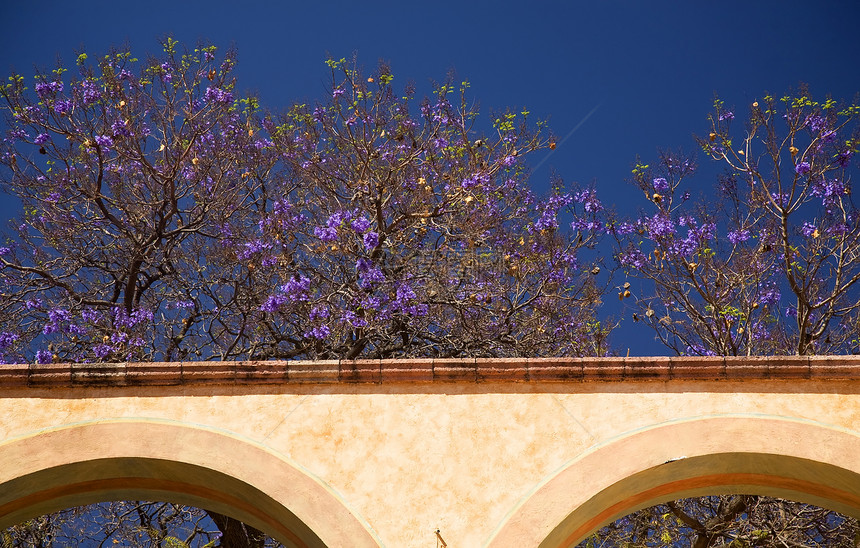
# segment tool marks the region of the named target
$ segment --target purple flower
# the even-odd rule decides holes
[[[363,233],[367,231],[371,226],[371,222],[363,217],[359,217],[361,218],[354,219],[351,223],[352,228],[358,233]]]
[[[575,198],[568,193],[563,195],[552,195],[543,205],[540,218],[534,223],[533,231],[553,230],[559,227],[557,218],[558,212],[561,208],[567,205]]]
[[[270,295],[260,308],[263,312],[274,313],[282,306],[288,302],[287,296],[282,294]]]
[[[719,116],[719,120],[731,120],[735,117],[732,111],[722,111]]]
[[[321,325],[315,327],[306,333],[305,332],[305,336],[308,337],[315,338],[319,340],[323,340],[327,338],[330,334],[330,328],[325,325]]]
[[[465,189],[474,187],[478,185],[485,185],[490,182],[490,175],[485,173],[478,173],[466,178],[461,181],[461,186]]]
[[[54,110],[57,114],[65,114],[70,111],[72,106],[70,101],[56,101],[53,106]]]
[[[329,227],[314,227],[314,235],[324,242],[328,242],[336,240],[338,236],[337,229]]]
[[[42,145],[50,141],[50,137],[49,134],[45,133],[41,133],[34,139],[34,143],[38,145]]]
[[[204,100],[208,103],[228,104],[233,102],[233,96],[231,92],[223,90],[219,88],[207,87],[206,91],[204,95]]]
[[[826,231],[828,235],[843,236],[849,232],[849,226],[845,223],[839,222],[832,225],[833,226],[828,227]]]
[[[379,235],[373,231],[369,231],[364,235],[363,240],[366,250],[370,251],[376,248],[379,244]]]
[[[785,316],[787,317],[796,318],[797,316],[797,312],[796,308],[792,307],[788,307],[785,311]]]
[[[802,175],[807,173],[811,171],[811,168],[809,163],[804,161],[796,165],[795,169],[796,173]]]
[[[5,350],[15,343],[20,337],[16,334],[8,332],[0,332],[0,350]]]
[[[287,294],[290,299],[294,301],[305,301],[309,300],[310,279],[306,277],[303,276],[299,277],[294,277],[285,284],[280,287],[281,291]]]
[[[44,350],[39,350],[36,354],[36,362],[39,364],[47,364],[52,362],[52,356],[51,352]]]
[[[40,82],[35,85],[35,90],[38,95],[40,99],[44,99],[53,94],[62,92],[64,88],[62,81],[55,81],[53,82]]]
[[[617,223],[613,223],[611,224],[607,223],[606,232],[611,234],[624,235],[632,234],[635,230],[635,226],[633,224],[626,222],[621,222]]]
[[[43,333],[47,335],[52,333],[61,331],[62,329],[61,323],[68,323],[70,320],[70,313],[64,309],[52,309],[48,311],[49,324],[47,322],[43,328]]]
[[[811,236],[815,233],[817,229],[816,225],[809,222],[804,222],[801,228],[801,232],[807,237]]]
[[[124,121],[118,120],[112,124],[111,128],[115,137],[127,137],[131,135],[131,134]]]
[[[417,296],[412,288],[407,283],[402,283],[397,287],[395,299],[392,304],[394,309],[406,314],[413,316],[422,316],[427,314],[429,308],[424,304],[415,304],[414,302],[417,298]]]
[[[811,194],[822,198],[822,204],[830,211],[833,206],[839,201],[840,197],[846,193],[846,188],[844,183],[838,179],[827,180],[823,179],[814,182],[811,186]]]
[[[343,89],[335,88],[332,93],[332,99],[336,99],[341,96],[345,93]]]
[[[263,251],[271,249],[273,245],[258,239],[244,244],[244,250],[236,256],[241,260],[246,260],[254,255]]]
[[[102,319],[102,315],[99,311],[92,309],[86,308],[81,311],[81,318],[86,322],[94,323],[99,321]]]
[[[91,104],[97,102],[101,97],[101,92],[98,87],[95,81],[91,80],[85,80],[82,84],[83,94],[83,98],[84,104]]]
[[[309,314],[309,318],[312,322],[318,319],[325,319],[329,318],[330,314],[329,310],[326,306],[322,305],[318,305],[311,310]]]
[[[812,131],[817,132],[826,127],[826,121],[824,117],[817,115],[810,115],[806,121]]]
[[[322,123],[324,119],[326,112],[326,108],[318,106],[314,110],[312,115],[314,120],[318,123]]]
[[[789,200],[789,195],[785,193],[771,193],[771,196],[774,202],[780,207],[787,207]]]
[[[642,269],[647,263],[647,259],[643,253],[637,248],[631,246],[626,251],[619,253],[618,260],[622,266],[631,266],[637,269]]]
[[[110,136],[104,135],[95,136],[95,140],[97,144],[107,151],[114,145],[113,140]]]
[[[741,230],[737,231],[731,231],[727,234],[727,238],[734,246],[749,239],[750,237],[750,232],[747,230]]]
[[[774,305],[778,303],[781,296],[780,292],[775,283],[771,282],[763,286],[759,301],[763,305]]]
[[[658,178],[654,178],[652,182],[654,189],[658,192],[665,192],[669,190],[669,182],[664,178],[660,177]]]
[[[713,356],[717,354],[714,352],[706,348],[700,344],[694,343],[686,348],[685,354],[688,355]]]
[[[501,160],[501,164],[506,167],[510,167],[516,164],[517,160],[518,159],[514,156],[508,155],[510,156],[506,156]]]
[[[603,208],[602,203],[597,199],[596,191],[592,190],[585,190],[574,194],[573,198],[575,202],[582,204],[585,212],[590,213],[595,213],[601,211]]]
[[[349,220],[352,216],[351,212],[341,210],[343,211],[338,211],[332,214],[327,221],[326,226],[329,228],[339,228],[343,222]]]
[[[359,258],[356,264],[356,271],[360,274],[359,286],[363,289],[370,289],[374,285],[385,281],[385,276],[381,270],[377,268],[373,262],[364,258]]]
[[[646,220],[646,225],[651,236],[657,238],[671,235],[675,233],[675,228],[674,224],[668,216],[667,214],[659,213],[653,217]]]
[[[93,347],[93,351],[98,359],[104,359],[114,351],[113,347],[107,344],[99,344]]]
[[[362,318],[357,316],[354,312],[350,311],[343,311],[341,315],[340,322],[343,323],[349,323],[351,326],[360,328],[367,326],[367,321]]]

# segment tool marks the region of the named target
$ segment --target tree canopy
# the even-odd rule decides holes
[[[254,97],[239,98],[231,75],[236,59],[231,51],[218,61],[211,46],[180,54],[172,41],[165,44],[165,56],[141,63],[124,51],[107,55],[93,67],[84,54],[78,58],[77,76],[66,80],[61,67],[30,82],[16,74],[3,89],[9,130],[3,144],[4,189],[22,199],[24,215],[0,257],[5,296],[0,315],[5,360],[62,361],[435,356],[586,355],[605,352],[604,331],[595,319],[599,293],[578,251],[595,245],[600,229],[600,205],[592,191],[566,192],[560,185],[545,199],[537,199],[528,186],[524,159],[530,152],[554,145],[541,124],[530,124],[527,112],[505,112],[494,118],[490,137],[477,132],[478,113],[467,94],[468,82],[439,84],[431,97],[418,102],[410,85],[396,92],[390,68],[382,64],[366,79],[354,64],[332,60],[330,96],[315,106],[296,104],[282,114],[263,111]],[[573,232],[558,230],[562,209],[576,219]]]

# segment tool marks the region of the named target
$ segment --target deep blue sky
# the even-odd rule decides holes
[[[157,38],[169,34],[190,47],[202,39],[223,47],[234,45],[239,53],[238,88],[259,93],[264,105],[276,109],[302,98],[310,102],[323,97],[327,56],[350,57],[356,51],[360,62],[371,69],[380,58],[391,63],[397,84],[412,80],[425,90],[431,80],[441,81],[452,68],[461,79],[469,79],[483,110],[522,107],[547,120],[561,140],[596,107],[600,107],[533,174],[532,185],[545,188],[552,169],[567,182],[595,183],[603,199],[616,203],[619,213],[635,215],[642,195],[625,182],[636,154],[651,162],[660,148],[695,150],[692,134],[706,134],[706,117],[716,92],[740,114],[766,91],[779,95],[805,81],[815,94],[851,99],[860,91],[860,1],[637,1],[492,1],[280,2],[174,1],[118,2],[3,1],[0,11],[0,73],[12,69],[29,76],[34,66],[51,69],[59,55],[70,66],[79,52],[103,53],[113,45],[129,44],[136,56],[161,53]],[[614,343],[623,354],[630,345],[632,354],[664,353],[648,333],[624,329]],[[709,188],[713,180],[702,175],[696,184]],[[3,219],[15,214],[8,206],[0,208]],[[540,153],[531,160],[534,166],[545,158]]]

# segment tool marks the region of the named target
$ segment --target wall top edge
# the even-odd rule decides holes
[[[0,364],[0,388],[21,387],[51,387],[226,384],[231,385],[272,384],[357,384],[478,383],[617,382],[788,380],[860,380],[860,356],[759,356],[753,357],[688,357],[514,358],[437,358],[292,361],[161,362],[15,364]]]

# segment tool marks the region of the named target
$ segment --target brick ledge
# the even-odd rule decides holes
[[[134,386],[209,385],[372,383],[376,384],[413,383],[447,383],[630,382],[726,380],[860,380],[860,356],[768,356],[763,357],[667,357],[587,358],[433,358],[370,360],[189,362],[147,362],[81,364],[61,363],[42,365],[0,364],[0,388],[23,387]]]

